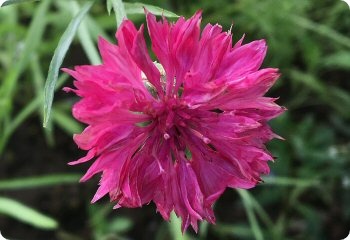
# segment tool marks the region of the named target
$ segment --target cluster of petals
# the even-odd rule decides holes
[[[159,64],[154,62],[149,54],[144,36],[144,25],[137,29],[130,20],[125,20],[116,32],[117,44],[110,43],[100,37],[98,44],[103,64],[78,66],[73,70],[63,69],[75,78],[74,89],[65,88],[66,91],[73,91],[82,99],[73,106],[73,114],[76,119],[88,125],[83,132],[73,137],[79,148],[88,151],[87,155],[70,164],[78,164],[93,160],[92,164],[80,181],[86,181],[96,174],[102,173],[99,187],[92,201],[97,201],[108,193],[111,201],[116,203],[116,207],[139,207],[153,201],[159,213],[167,220],[173,210],[182,220],[182,228],[183,232],[190,224],[196,232],[199,219],[214,223],[213,205],[226,188],[251,188],[261,181],[260,175],[269,173],[268,161],[274,159],[263,144],[278,136],[267,126],[267,121],[281,114],[285,110],[275,103],[275,98],[263,97],[279,76],[278,69],[272,68],[260,69],[267,50],[265,40],[260,40],[243,44],[243,38],[233,45],[231,32],[224,32],[219,25],[208,24],[200,31],[201,11],[188,19],[181,17],[173,23],[164,18],[157,20],[155,16],[146,12],[147,25],[153,52]]]

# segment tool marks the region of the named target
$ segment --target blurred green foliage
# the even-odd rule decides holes
[[[153,11],[167,16],[184,15],[188,17],[200,8],[203,9],[203,25],[208,22],[221,24],[227,31],[233,23],[234,40],[238,40],[245,33],[245,42],[262,38],[267,40],[269,50],[265,65],[279,68],[283,76],[268,94],[281,97],[278,102],[288,108],[288,112],[271,122],[272,128],[287,140],[282,142],[275,140],[269,144],[269,149],[277,158],[276,162],[271,164],[271,175],[264,178],[266,182],[250,191],[236,191],[228,190],[215,206],[218,223],[214,226],[202,222],[198,236],[190,232],[183,236],[179,231],[178,220],[173,216],[170,224],[162,222],[159,215],[155,226],[144,224],[140,230],[137,219],[126,212],[120,214],[112,211],[110,205],[102,203],[90,205],[87,198],[84,206],[87,223],[81,223],[81,229],[66,230],[63,219],[54,220],[33,210],[26,210],[34,214],[24,220],[14,211],[5,211],[4,203],[24,207],[24,205],[7,198],[11,191],[20,191],[25,188],[36,189],[55,185],[60,186],[64,184],[77,185],[76,176],[68,173],[54,176],[33,176],[29,179],[24,179],[15,172],[9,173],[7,167],[11,137],[32,119],[40,129],[43,119],[44,95],[44,84],[54,52],[62,54],[63,67],[101,62],[95,46],[99,34],[112,41],[117,24],[123,12],[119,0],[95,1],[91,9],[84,17],[76,30],[67,35],[72,39],[66,56],[59,43],[67,28],[86,1],[63,0],[59,1],[44,0],[37,2],[20,3],[0,8],[0,163],[1,169],[0,192],[1,197],[0,212],[41,228],[54,228],[52,235],[60,239],[132,239],[171,239],[338,239],[345,238],[350,226],[350,110],[350,14],[348,6],[342,1],[292,0],[201,0],[188,1],[182,0],[148,0],[143,3],[153,5]],[[54,145],[57,132],[65,132],[69,142],[72,134],[82,130],[82,126],[72,119],[70,111],[74,98],[60,95],[53,103],[52,116],[47,125],[50,130],[42,129],[42,136],[46,139],[46,147]],[[143,23],[142,4],[129,0],[124,6],[127,16],[139,24]],[[69,84],[67,75],[60,72],[48,91],[59,90],[63,84]],[[13,237],[2,226],[0,220],[0,228],[5,237]],[[65,149],[50,148],[52,156]],[[18,154],[11,160],[20,165],[21,158]],[[45,159],[40,159],[40,165],[51,164]],[[18,198],[25,203],[26,195]],[[61,68],[58,62],[54,70]],[[82,236],[84,229],[90,230]],[[30,239],[37,239],[33,233]],[[22,141],[15,144],[27,144]],[[93,196],[92,190],[87,196]],[[73,158],[60,161],[69,161]]]

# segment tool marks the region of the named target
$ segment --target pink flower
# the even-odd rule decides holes
[[[125,20],[115,35],[119,43],[115,45],[99,38],[99,48],[104,63],[97,66],[77,66],[75,70],[63,69],[76,79],[74,83],[76,89],[64,89],[75,92],[82,99],[73,106],[73,114],[76,119],[88,125],[82,133],[74,136],[74,140],[81,149],[88,151],[86,156],[69,164],[77,164],[96,159],[80,181],[86,181],[96,174],[102,172],[100,186],[91,202],[95,202],[108,193],[112,202],[116,202],[115,208],[124,207],[138,207],[153,201],[163,218],[167,220],[172,210],[182,218],[182,228],[183,232],[190,224],[197,232],[197,220],[205,220],[211,223],[215,222],[212,206],[226,188],[252,188],[261,180],[260,175],[269,173],[268,161],[273,159],[263,144],[276,136],[267,125],[267,121],[281,114],[285,110],[273,102],[277,99],[263,97],[279,76],[278,69],[270,68],[259,69],[265,56],[267,48],[264,39],[242,45],[243,38],[232,47],[232,37],[230,32],[223,32],[221,26],[207,24],[200,34],[201,11],[186,21],[182,16],[174,23],[169,23],[165,18],[158,22],[153,14],[147,13],[147,25],[152,44],[152,49],[160,64],[154,63],[148,52],[143,34],[144,26],[137,30],[131,21]]]

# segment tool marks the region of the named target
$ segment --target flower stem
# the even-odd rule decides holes
[[[169,224],[170,230],[172,237],[173,240],[186,240],[190,239],[188,237],[184,232],[184,235],[181,231],[181,221],[176,215],[173,211],[170,216],[170,220]]]

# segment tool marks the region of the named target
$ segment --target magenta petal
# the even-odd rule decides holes
[[[151,59],[148,53],[145,41],[143,35],[143,26],[141,26],[140,30],[136,32],[131,32],[126,28],[121,29],[125,37],[127,46],[133,59],[138,66],[144,73],[151,84],[156,87],[158,93],[162,94],[160,80],[160,75],[159,71],[154,64]]]
[[[94,157],[95,157],[96,153],[96,149],[94,148],[90,150],[89,150],[87,155],[75,161],[70,162],[69,165],[74,165],[82,163],[89,161]]]
[[[170,64],[172,60],[170,54],[170,49],[168,45],[168,41],[170,29],[170,25],[166,19],[163,19],[163,22],[160,21],[158,22],[153,14],[147,12],[146,17],[148,30],[152,43],[152,49],[156,55],[162,65],[167,69],[171,68]]]
[[[199,42],[199,46],[195,56],[194,61],[189,73],[191,81],[185,81],[185,91],[187,90],[186,88],[191,88],[202,85],[212,80],[220,66],[224,56],[227,55],[231,47],[231,35],[225,32],[222,32],[221,26],[208,24],[204,29]]]
[[[228,76],[233,77],[231,76],[239,77],[252,72],[257,71],[260,67],[266,54],[267,48],[265,40],[259,40],[234,48],[230,53],[226,55],[222,62],[219,70],[215,78],[220,78],[223,76]]]
[[[198,43],[200,32],[201,13],[199,10],[193,17],[186,21],[182,16],[175,24],[169,24],[164,18],[162,22],[157,22],[155,16],[150,13],[147,14],[147,21],[149,32],[152,42],[152,48],[160,62],[164,67],[167,79],[166,90],[166,94],[172,94],[180,87],[184,80],[185,75],[192,65],[198,47]]]

